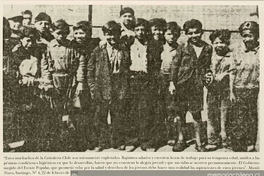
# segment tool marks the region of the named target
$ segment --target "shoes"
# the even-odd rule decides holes
[[[170,140],[166,143],[170,146],[174,146],[176,142],[174,141],[176,140]]]
[[[214,151],[218,149],[220,147],[216,144],[209,144],[205,146],[205,149],[208,151]]]
[[[119,150],[123,151],[126,150],[126,146],[124,145],[122,145],[118,147],[118,151]]]
[[[100,147],[96,147],[95,150],[97,152],[101,152],[105,149],[103,147],[99,146]]]
[[[187,145],[185,141],[179,141],[173,146],[172,151],[175,152],[180,152],[186,149],[187,147]]]
[[[88,145],[87,149],[90,150],[94,150],[96,147],[94,145],[88,144]]]
[[[195,150],[196,148],[197,152],[207,152],[208,150],[203,146],[197,146],[196,144]]]
[[[149,148],[147,143],[143,143],[140,147],[141,147],[141,150],[145,151]]]

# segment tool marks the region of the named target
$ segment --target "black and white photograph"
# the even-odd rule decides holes
[[[28,5],[22,4],[4,5],[3,14],[3,59],[2,63],[3,101],[3,152],[9,152],[259,152],[259,87],[260,81],[259,36],[259,10],[257,5],[124,5],[120,3],[115,5]]]

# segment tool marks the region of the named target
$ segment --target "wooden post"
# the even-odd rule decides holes
[[[92,5],[89,5],[88,10],[89,8],[88,13],[88,21],[90,21],[92,25],[92,15],[93,8],[92,10]]]

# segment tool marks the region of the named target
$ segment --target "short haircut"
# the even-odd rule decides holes
[[[70,32],[69,25],[65,20],[61,19],[58,20],[51,25],[51,29],[54,31],[60,29],[58,30],[62,30],[68,35]]]
[[[200,21],[195,19],[191,19],[191,20],[185,22],[183,26],[183,28],[185,32],[186,33],[187,33],[189,29],[193,28],[197,28],[198,30],[202,30],[202,26],[203,27],[201,22]]]
[[[142,18],[137,18],[135,22],[135,27],[142,26],[144,26],[147,30],[149,27],[149,22],[146,20]]]
[[[115,35],[121,35],[121,28],[120,24],[116,23],[118,22],[112,21],[107,22],[104,26],[103,24],[102,30],[104,34],[109,33]]]
[[[22,38],[27,37],[37,39],[41,36],[40,35],[36,29],[31,27],[23,27],[21,30],[21,35],[20,39],[24,39]]]
[[[211,33],[209,37],[209,38],[213,44],[213,42],[214,42],[216,38],[218,38],[225,43],[229,45],[230,44],[231,32],[227,29],[222,29],[220,30],[216,30]]]
[[[173,22],[168,22],[166,25],[165,31],[169,30],[174,31],[176,32],[179,37],[181,33],[181,28],[176,22],[172,21]]]
[[[26,11],[22,11],[21,15],[22,13],[22,15],[27,14],[31,15],[32,18],[32,12],[29,10],[24,10]]]
[[[91,38],[92,32],[92,27],[91,22],[87,21],[81,21],[77,23],[73,28],[74,31],[80,29],[84,31],[87,35],[88,36],[90,36]]]
[[[162,18],[154,18],[150,20],[149,23],[150,27],[155,26],[159,27],[164,29],[166,26],[166,20]]]
[[[133,9],[129,7],[124,7],[126,8],[122,8],[120,11],[120,18],[123,14],[128,13],[130,13],[133,17],[134,15],[134,10]]]

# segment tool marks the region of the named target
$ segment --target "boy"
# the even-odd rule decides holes
[[[102,27],[103,34],[106,39],[107,43],[96,48],[92,54],[87,66],[88,72],[88,83],[90,87],[92,97],[95,102],[96,106],[95,119],[96,128],[98,136],[98,148],[95,150],[99,152],[107,148],[107,137],[108,131],[107,116],[110,109],[110,113],[113,127],[112,144],[113,148],[117,148],[121,150],[125,150],[125,136],[122,128],[122,124],[124,123],[125,114],[124,109],[127,93],[128,85],[127,81],[128,77],[128,72],[130,64],[130,60],[128,52],[127,52],[119,41],[121,33],[120,25],[114,21],[110,21]]]
[[[40,35],[40,37],[37,42],[39,43],[43,43],[47,45],[50,41],[54,39],[53,35],[50,32],[50,28],[51,22],[52,24],[51,18],[50,16],[43,12],[39,13],[35,18],[35,25],[34,23],[35,28],[39,31]]]
[[[208,110],[207,131],[208,145],[205,147],[211,150],[214,150],[221,146],[226,147],[227,145],[226,122],[227,118],[227,114],[230,103],[234,101],[233,85],[235,73],[235,66],[234,59],[229,48],[230,42],[231,33],[227,30],[215,30],[209,37],[213,45],[214,51],[212,58],[212,62],[211,69],[212,73],[211,82],[207,85],[208,93],[207,97],[208,101]],[[222,140],[218,139],[220,134],[221,139]]]
[[[31,21],[32,23],[32,12],[29,10],[24,10],[26,11],[22,11],[23,20],[22,23],[23,26],[31,26],[32,25]]]
[[[37,125],[38,125],[37,121],[39,113],[38,108],[39,103],[39,99],[37,85],[37,81],[39,77],[40,68],[39,67],[39,62],[41,58],[39,57],[38,50],[36,42],[38,35],[37,31],[34,28],[24,27],[22,33],[20,40],[20,44],[15,47],[15,51],[13,48],[13,56],[17,63],[18,75],[20,86],[18,90],[17,88],[18,93],[16,98],[20,105],[20,115],[19,117],[22,123],[22,128],[26,143],[24,148],[28,151],[34,151],[38,150],[36,135],[38,131]]]
[[[181,47],[174,58],[172,62],[170,78],[171,82],[170,83],[169,90],[172,95],[175,93],[176,102],[177,106],[177,112],[179,117],[178,126],[178,139],[177,143],[173,147],[173,151],[178,152],[183,151],[186,147],[186,142],[184,138],[183,131],[183,127],[185,123],[185,117],[188,110],[192,114],[194,121],[195,132],[196,140],[196,150],[200,152],[206,151],[201,142],[201,124],[202,120],[201,116],[201,112],[203,108],[203,80],[205,75],[210,68],[211,62],[212,51],[212,47],[205,42],[201,38],[203,33],[202,28],[202,24],[199,20],[193,19],[184,23],[183,29],[188,38],[187,44]]]
[[[236,102],[234,106],[234,113],[235,113],[231,119],[231,142],[233,151],[238,152],[246,152],[249,144],[253,145],[253,150],[255,150],[256,141],[258,130],[258,105],[259,83],[259,70],[260,66],[259,51],[259,26],[257,22],[251,21],[247,21],[242,23],[239,29],[241,35],[244,43],[244,50],[235,53],[236,65],[236,74],[234,82],[234,91],[236,98]]]
[[[162,64],[161,62],[160,81],[160,91],[159,89],[160,97],[160,104],[162,112],[161,113],[162,119],[163,117],[166,124],[167,132],[168,145],[174,145],[175,143],[176,135],[175,137],[176,131],[175,133],[176,127],[174,126],[175,118],[175,113],[173,109],[174,106],[173,101],[173,96],[170,95],[169,90],[169,81],[170,83],[169,77],[171,64],[174,57],[176,56],[177,50],[179,46],[177,42],[178,38],[180,37],[181,27],[175,22],[168,22],[165,29],[164,34],[165,43],[163,46],[163,53],[162,51],[161,56]]]
[[[121,28],[121,38],[126,37],[128,39],[132,39],[130,38],[135,36],[135,34],[133,30],[135,21],[134,10],[132,8],[126,7],[124,8],[122,8],[120,12]]]
[[[146,122],[147,125],[145,129],[145,132],[147,136],[147,142],[141,144],[141,149],[145,151],[152,151],[154,148],[154,151],[158,149],[161,145],[163,145],[164,139],[165,139],[161,131],[165,131],[165,127],[160,115],[159,102],[158,104],[159,96],[159,92],[158,94],[159,89],[157,85],[159,84],[159,77],[161,65],[161,54],[163,50],[164,38],[163,34],[166,26],[166,21],[161,18],[154,18],[149,21],[150,31],[149,40],[147,48],[147,66],[148,64],[147,70],[149,79],[148,91],[149,91],[148,96],[148,109],[149,114]]]
[[[48,67],[48,73],[47,78],[51,79],[50,81],[55,89],[51,95],[52,101],[52,107],[57,118],[57,124],[59,124],[61,132],[61,138],[66,138],[68,135],[68,124],[69,120],[70,106],[72,95],[73,87],[78,83],[82,81],[84,76],[80,75],[76,77],[76,73],[79,66],[79,61],[78,57],[74,57],[72,49],[70,45],[70,41],[66,39],[69,33],[70,33],[69,26],[64,20],[60,19],[55,22],[51,25],[52,30],[52,34],[55,38],[49,43],[47,52],[48,54],[45,63],[44,67]],[[76,89],[82,89],[81,86]],[[65,150],[69,150],[67,147]],[[61,149],[64,150],[64,148]]]
[[[133,144],[135,150],[140,144],[146,140],[145,129],[145,125],[146,119],[148,115],[148,90],[149,92],[148,81],[149,77],[148,75],[147,54],[148,36],[149,28],[148,21],[141,18],[137,18],[135,24],[134,32],[136,36],[133,43],[130,48],[131,65],[130,68],[130,76],[129,80],[131,99],[130,104],[131,102],[131,108],[129,116],[130,135],[131,138],[136,138],[136,140]]]

